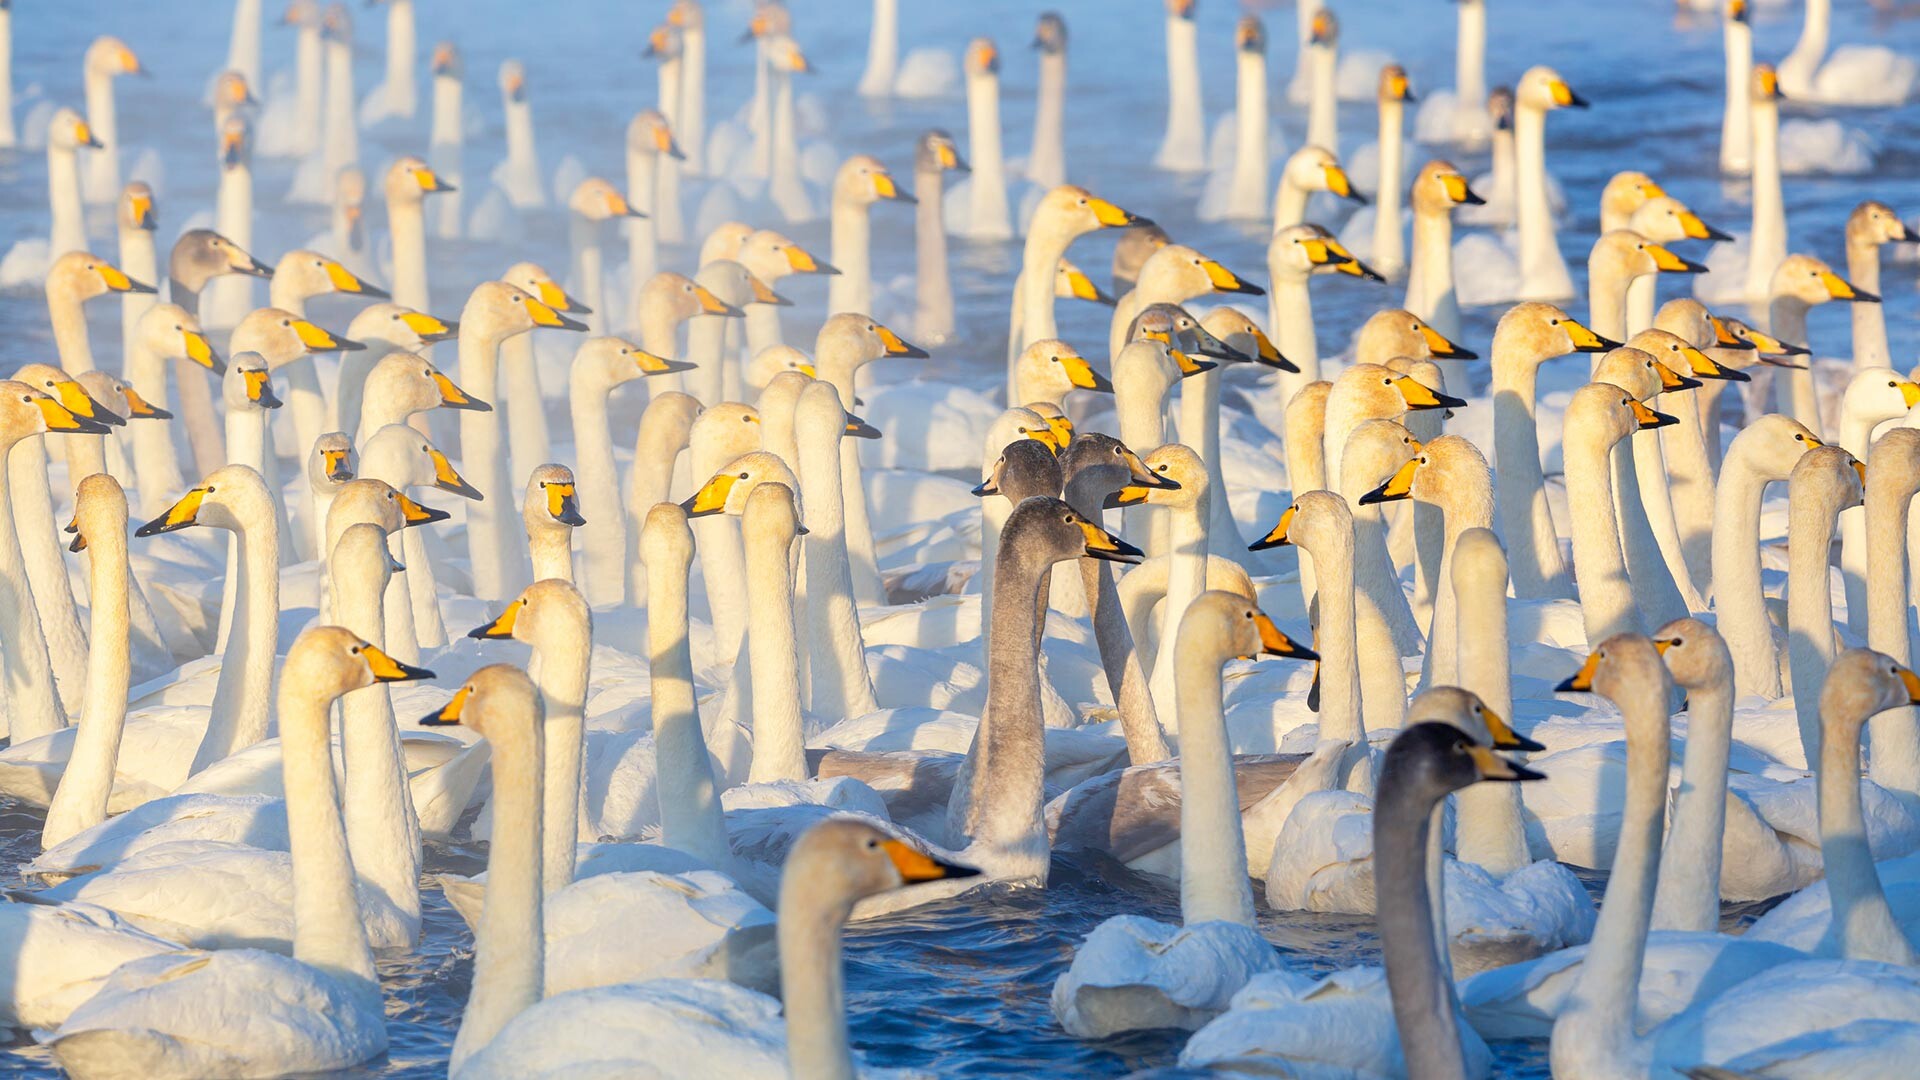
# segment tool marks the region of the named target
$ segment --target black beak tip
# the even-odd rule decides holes
[[[142,282],[130,280],[127,292],[138,294],[157,294],[157,289],[153,286]]]
[[[1555,692],[1562,693],[1587,692],[1580,689],[1575,685],[1577,676],[1571,676],[1558,683],[1554,688]]]
[[[1855,289],[1852,299],[1854,302],[1875,303],[1881,303],[1882,299],[1879,295],[1865,291],[1866,290]]]
[[[977,497],[985,497],[998,494],[998,488],[994,486],[990,481],[984,481],[971,489],[971,493]]]
[[[1283,653],[1277,652],[1272,655],[1304,661],[1317,662],[1321,659],[1320,655],[1312,649],[1302,645],[1294,644],[1291,650]]]
[[[1547,749],[1545,745],[1525,736],[1514,733],[1514,744],[1513,749],[1520,751],[1533,753],[1542,752]]]
[[[378,300],[391,300],[392,294],[388,291],[370,284],[362,283],[360,294],[368,298]]]
[[[1263,538],[1247,545],[1247,551],[1262,551],[1271,549],[1277,547],[1284,546],[1284,542],[1280,541],[1271,541],[1265,538]]]
[[[1730,241],[1733,239],[1731,235],[1711,225],[1706,225],[1707,238],[1716,241]]]

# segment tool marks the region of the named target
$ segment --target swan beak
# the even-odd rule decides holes
[[[1377,282],[1385,282],[1385,277],[1356,258],[1341,245],[1333,241],[1327,241],[1327,246],[1342,259],[1335,267],[1338,272]]]
[[[1433,358],[1444,359],[1474,360],[1479,358],[1477,354],[1454,343],[1440,334],[1430,326],[1422,322],[1419,326],[1419,330]]]
[[[837,268],[819,259],[797,244],[788,243],[785,249],[785,254],[792,272],[836,276],[841,273]]]
[[[1066,281],[1070,295],[1074,298],[1102,304],[1111,307],[1116,306],[1117,302],[1115,298],[1103,292],[1084,271],[1073,268],[1065,271]]]
[[[542,485],[546,491],[548,512],[555,520],[572,527],[580,527],[587,523],[579,511],[575,486],[571,483],[550,483]]]
[[[219,375],[223,375],[226,367],[203,332],[196,330],[183,330],[185,356],[190,360]]]
[[[156,292],[153,286],[133,281],[123,272],[117,268],[105,263],[98,263],[96,269],[108,289],[112,292],[142,294],[152,294]]]
[[[1637,400],[1629,398],[1627,402],[1638,425],[1638,430],[1649,430],[1678,424],[1676,417],[1652,410]]]
[[[1467,746],[1481,780],[1519,782],[1545,779],[1545,775],[1495,753],[1490,748],[1476,744]]]
[[[1102,505],[1106,509],[1118,509],[1147,502],[1151,493],[1149,489],[1143,486],[1131,484],[1106,495]]]
[[[176,531],[196,524],[196,518],[206,496],[206,489],[202,486],[191,489],[162,515],[141,526],[135,533],[136,537],[146,537]]]
[[[1482,716],[1489,730],[1494,749],[1509,751],[1540,752],[1546,749],[1544,745],[1514,731],[1503,718],[1493,708],[1482,705]]]
[[[793,306],[792,301],[780,295],[758,277],[749,273],[748,277],[753,295],[753,303],[764,304],[774,306]]]
[[[1726,367],[1701,350],[1688,346],[1683,349],[1683,353],[1687,358],[1691,367],[1692,374],[1698,378],[1731,381],[1750,381],[1750,376],[1743,371]]]
[[[1134,564],[1140,562],[1144,554],[1141,550],[1112,535],[1094,523],[1081,519],[1076,520],[1085,537],[1085,554],[1090,557],[1107,561]]]
[[[741,476],[733,473],[721,473],[714,476],[700,488],[696,494],[680,504],[690,518],[697,518],[725,512],[730,492]]]
[[[1867,465],[1863,462],[1856,459],[1852,463],[1853,467],[1857,474],[1863,491],[1867,482]]]
[[[446,511],[424,506],[414,501],[403,493],[396,493],[402,514],[403,529],[445,520],[452,516]]]
[[[1089,197],[1086,204],[1093,214],[1098,225],[1105,227],[1122,227],[1153,224],[1150,220],[1141,217],[1106,200],[1095,197]]]
[[[1920,404],[1920,385],[1908,380],[1900,380],[1899,388],[1906,406],[1910,408]]]
[[[1205,259],[1201,264],[1212,288],[1215,292],[1251,295],[1265,295],[1264,289],[1243,280],[1215,260]]]
[[[471,684],[462,686],[445,706],[421,718],[418,722],[421,726],[460,726],[463,709],[471,697]]]
[[[131,385],[122,386],[122,392],[127,404],[129,418],[138,419],[170,420],[174,417],[171,412],[154,406],[139,395]]]
[[[876,324],[874,328],[885,350],[884,355],[909,358],[929,358],[930,354],[923,349],[907,342],[886,326]]]
[[[282,403],[272,391],[269,372],[263,368],[259,370],[243,370],[240,374],[245,386],[246,399],[264,409],[280,408]]]
[[[53,387],[59,398],[58,404],[81,426],[62,426],[56,423],[57,418],[42,405],[43,415],[47,417],[49,429],[94,434],[102,433],[104,427],[97,431],[86,430],[85,425],[91,423],[97,426],[124,426],[124,420],[106,410],[90,396],[77,381],[66,378]]]
[[[973,877],[981,874],[978,869],[950,863],[935,858],[900,840],[882,841],[881,846],[904,882],[909,884],[937,880]]]
[[[1297,505],[1288,507],[1282,514],[1277,525],[1266,535],[1248,546],[1248,551],[1258,551],[1291,544],[1289,532],[1297,510]]]
[[[363,642],[356,651],[366,664],[376,682],[418,681],[435,678],[434,673],[427,669],[401,663],[373,645]]]
[[[1441,393],[1406,375],[1402,375],[1392,380],[1410,411],[1463,407],[1468,404],[1465,400]]]
[[[294,319],[292,328],[307,351],[312,353],[334,351],[356,351],[366,348],[363,344],[339,337],[305,319]]]
[[[1067,375],[1072,387],[1103,393],[1113,393],[1114,387],[1110,380],[1093,369],[1084,358],[1076,354],[1069,353],[1056,358]]]
[[[1558,322],[1567,335],[1574,351],[1584,353],[1594,353],[1603,352],[1619,347],[1621,343],[1602,337],[1584,325],[1571,318],[1563,317]]]
[[[528,295],[524,302],[535,326],[580,331],[588,329],[585,324],[565,316],[547,304]]]
[[[427,193],[453,192],[458,190],[455,186],[443,179],[432,168],[422,166],[412,170],[414,177],[422,192]]]
[[[682,372],[696,369],[698,365],[691,362],[666,359],[639,349],[631,349],[642,376],[649,376]]]
[[[1261,642],[1262,652],[1268,655],[1305,660],[1317,661],[1321,658],[1314,650],[1295,642],[1282,632],[1265,613],[1255,611],[1254,618]]]
[[[77,144],[83,147],[94,148],[104,148],[104,144],[95,135],[91,126],[84,121],[78,121],[75,126],[74,137]]]
[[[1574,92],[1568,84],[1559,79],[1553,79],[1549,85],[1549,91],[1555,107],[1589,108],[1589,102]]]
[[[1052,439],[1042,439],[1056,454],[1064,450],[1071,442],[1075,433],[1072,421],[1063,414],[1046,417],[1047,427]]]
[[[1657,271],[1664,272],[1693,273],[1705,273],[1707,268],[1703,265],[1681,258],[1662,245],[1648,242],[1644,250],[1652,259]]]
[[[579,314],[593,314],[592,310],[568,294],[556,283],[550,280],[545,280],[537,283],[534,290],[539,300],[557,312]]]
[[[1904,666],[1897,666],[1897,673],[1908,694],[1911,704],[1920,704],[1920,677]]]
[[[943,142],[935,148],[938,162],[942,169],[964,173],[971,173],[970,167],[959,155],[955,147],[950,144]]]
[[[1485,199],[1472,190],[1466,177],[1458,174],[1444,174],[1439,178],[1449,200],[1456,205],[1485,205]]]
[[[233,248],[232,252],[235,257],[229,264],[229,271],[245,275],[270,279],[273,275],[273,268],[251,255]]]
[[[328,261],[325,265],[325,271],[330,282],[336,291],[363,296],[374,299],[390,299],[391,294],[364,281],[337,262]]]
[[[890,174],[883,172],[872,173],[873,191],[878,198],[912,204],[917,204],[918,200],[914,195],[901,189]]]
[[[876,427],[859,417],[848,414],[843,436],[848,437],[875,440],[882,438],[882,432]]]
[[[153,231],[157,228],[154,201],[151,196],[142,194],[130,195],[128,206],[130,219],[140,230]]]
[[[1591,692],[1595,673],[1600,659],[1600,653],[1596,651],[1589,654],[1582,666],[1575,674],[1564,680],[1555,687],[1556,692]]]
[[[86,550],[88,545],[85,535],[79,532],[77,518],[74,522],[69,524],[66,528],[67,533],[74,534],[74,538],[67,547],[70,552],[78,553]]]
[[[1219,365],[1211,361],[1200,360],[1180,350],[1170,348],[1169,355],[1175,362],[1178,367],[1181,377],[1185,378],[1216,369]]]
[[[1328,164],[1323,167],[1324,181],[1329,192],[1362,205],[1366,205],[1369,200],[1354,188],[1348,175],[1343,168],[1336,164]]]
[[[1129,468],[1129,481],[1133,485],[1152,490],[1179,490],[1182,486],[1170,477],[1150,469],[1138,455],[1129,448],[1122,447],[1122,456]]]
[[[329,481],[339,483],[354,479],[354,471],[351,451],[344,449],[322,450],[323,472]]]
[[[1660,379],[1662,392],[1668,392],[1691,389],[1700,387],[1702,383],[1697,379],[1681,375],[1665,364],[1657,360],[1653,361]]]
[[[1411,486],[1422,460],[1420,456],[1415,456],[1403,464],[1385,483],[1361,496],[1359,500],[1360,505],[1372,505],[1411,498]]]
[[[648,215],[634,208],[625,198],[616,191],[607,191],[605,198],[608,214],[612,217],[622,217],[638,219],[646,219]]]
[[[1281,354],[1268,336],[1257,326],[1252,328],[1255,346],[1255,362],[1283,371],[1298,373],[1300,369],[1298,365]]]
[[[434,467],[435,477],[434,483],[437,488],[456,494],[473,501],[484,501],[484,495],[464,479],[454,468],[444,453],[437,448],[429,447],[428,453]]]
[[[1756,349],[1754,342],[1735,335],[1724,321],[1716,316],[1708,315],[1715,334],[1715,347],[1739,351],[1747,351]]]
[[[468,638],[484,640],[499,640],[512,638],[519,614],[527,604],[523,597],[514,601],[493,621],[468,632]]]
[[[488,412],[493,411],[490,404],[469,395],[442,372],[435,370],[430,373],[442,397],[441,406],[452,409],[465,411]]]
[[[1706,223],[1691,211],[1679,214],[1679,220],[1686,237],[1690,239],[1708,239],[1718,241],[1729,241],[1733,238],[1728,234]]]
[[[1747,0],[1729,0],[1726,9],[1725,16],[1729,21],[1746,23],[1749,17]]]
[[[458,321],[444,320],[422,313],[409,311],[400,314],[401,321],[421,339],[422,343],[430,344],[455,338],[458,334],[459,326]]]
[[[727,317],[744,317],[741,309],[722,300],[705,287],[696,283],[693,287],[695,296],[700,304],[701,313]]]
[[[1831,298],[1856,302],[1879,303],[1881,299],[1878,295],[1859,289],[1830,271],[1821,271],[1819,275],[1822,282]]]
[[[1001,472],[1004,462],[1004,457],[996,460],[994,467],[989,475],[971,490],[972,495],[982,498],[1000,494],[999,481]]]

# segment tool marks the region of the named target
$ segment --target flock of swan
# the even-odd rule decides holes
[[[1491,1040],[1543,1040],[1556,1078],[1898,1077],[1920,1051],[1920,706],[1909,608],[1920,599],[1920,370],[1897,369],[1879,296],[1883,250],[1920,236],[1883,202],[1796,228],[1845,236],[1844,272],[1788,243],[1780,104],[1903,104],[1917,65],[1883,46],[1830,46],[1829,0],[1807,0],[1800,43],[1777,65],[1755,61],[1747,0],[1726,0],[1721,172],[1750,193],[1751,229],[1724,233],[1640,171],[1567,191],[1548,172],[1550,114],[1589,102],[1550,66],[1489,88],[1485,0],[1458,0],[1455,85],[1425,94],[1396,62],[1377,68],[1378,141],[1340,156],[1340,21],[1328,3],[1300,0],[1291,85],[1276,88],[1259,15],[1213,41],[1188,0],[1165,3],[1166,127],[1153,166],[1206,175],[1196,216],[1267,236],[1264,275],[1226,267],[1069,168],[1066,19],[1037,16],[1031,152],[1008,154],[996,42],[978,37],[959,54],[966,129],[840,158],[821,140],[806,9],[674,0],[637,48],[658,68],[657,98],[624,131],[624,178],[542,172],[526,65],[499,67],[505,157],[489,176],[474,168],[460,48],[435,44],[423,96],[414,0],[385,0],[385,79],[359,94],[349,9],[291,0],[292,71],[264,68],[262,0],[236,0],[227,64],[205,84],[211,138],[127,152],[115,102],[150,47],[101,36],[83,54],[84,110],[41,101],[14,130],[12,8],[0,1],[0,145],[45,151],[49,230],[7,253],[0,277],[43,296],[54,356],[0,380],[0,666],[7,730],[0,794],[44,822],[0,909],[0,1024],[79,1077],[279,1077],[356,1069],[386,1055],[393,1025],[375,958],[417,951],[434,892],[472,928],[472,980],[446,1069],[454,1077],[864,1075],[849,1027],[841,934],[851,922],[1046,885],[1056,853],[1084,853],[1178,890],[1179,922],[1120,914],[1095,926],[1041,997],[1071,1038],[1181,1030],[1180,1066],[1238,1075],[1462,1080],[1495,1072]],[[1262,936],[1261,911],[1371,917],[1379,962],[1324,972]],[[329,228],[269,262],[256,241],[255,157],[294,162],[288,201],[321,207]],[[901,56],[899,0],[874,0],[861,96],[878,101],[924,92],[929,62]],[[216,202],[162,252],[161,158],[215,151]],[[956,301],[950,238],[1019,252],[985,332]],[[565,218],[568,266],[477,267],[462,244],[525,235]],[[1383,287],[1350,349],[1322,351],[1315,292]],[[984,339],[993,394],[913,370]],[[1208,142],[1201,63],[1232,57],[1236,110]],[[1110,307],[1108,350],[1060,336],[1065,301]],[[753,55],[751,89],[707,77],[708,51],[737,33]],[[425,128],[426,144],[375,169],[360,134]],[[1809,340],[1810,309],[1850,304],[1852,344]],[[484,873],[433,872],[429,841],[484,850]],[[873,257],[897,233],[915,244],[912,275],[889,282]],[[1092,234],[1116,238],[1110,280],[1068,258]],[[1290,154],[1273,145],[1277,92],[1308,133]],[[1498,305],[1491,342],[1466,341],[1462,308]],[[1598,199],[1599,233],[1574,236],[1565,208]],[[1722,901],[1779,901],[1745,924],[1723,918]],[[1659,304],[1657,277],[1714,281]],[[1581,313],[1565,252],[1588,251]],[[1431,153],[1488,156],[1484,175]],[[1605,875],[1599,904],[1573,867]]]

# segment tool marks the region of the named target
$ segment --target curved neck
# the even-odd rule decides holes
[[[345,831],[339,814],[327,706],[309,691],[285,694],[278,711],[293,884],[293,957],[348,986],[358,996],[378,1001],[380,989],[362,921]]]
[[[1179,627],[1178,641],[1167,652],[1178,652],[1177,709],[1180,718],[1181,864],[1180,874],[1182,918],[1188,924],[1225,920],[1249,927],[1255,926],[1253,900],[1246,869],[1246,854],[1230,744],[1223,711],[1222,663],[1232,650],[1224,643],[1220,618],[1200,610],[1174,624],[1171,611],[1168,625]]]
[[[1834,625],[1830,574],[1831,550],[1839,507],[1836,500],[1822,499],[1795,486],[1789,497],[1788,554],[1788,650],[1795,705],[1805,760],[1810,766],[1820,760],[1821,728],[1818,703],[1834,653]]]
[[[807,600],[810,704],[813,712],[825,716],[854,717],[877,709],[872,682],[867,667],[858,611],[854,601],[851,568],[846,543],[838,432],[822,427],[814,431],[803,423],[797,431],[804,502],[804,575]]]
[[[417,826],[389,693],[383,683],[344,694],[341,700],[341,744],[346,766],[342,809],[357,877],[366,885],[386,897],[398,909],[417,919],[420,906],[417,886],[421,858]],[[331,579],[332,619],[378,647],[387,647],[382,599],[390,576],[383,562],[364,567],[349,559],[329,558],[326,564]]]
[[[842,272],[830,284],[830,302],[834,312],[851,312],[870,313],[872,296],[871,287],[870,212],[867,206],[835,200],[830,217],[830,241],[833,264]],[[1049,286],[1053,280],[1050,275],[1046,280]]]
[[[1589,326],[1596,334],[1621,341],[1628,337],[1625,304],[1627,290],[1632,278],[1622,274],[1612,266],[1599,264],[1597,259],[1589,259]],[[1599,357],[1597,353],[1592,359],[1597,368]]]
[[[1573,520],[1573,548],[1576,577],[1579,583],[1579,598],[1588,641],[1599,642],[1625,630],[1638,628],[1639,616],[1628,578],[1615,509],[1610,456],[1618,450],[1613,443],[1568,445],[1564,450],[1569,505],[1583,507]]]
[[[1429,838],[1434,800],[1413,783],[1382,784],[1374,813],[1373,847],[1377,902],[1376,920],[1387,965],[1388,986],[1401,1045],[1412,1049],[1406,1055],[1409,1076],[1421,1080],[1464,1080],[1468,1075],[1455,1019],[1450,980],[1439,959],[1444,943],[1436,942],[1432,902],[1428,885]]]
[[[47,304],[57,352],[62,368],[70,374],[78,374],[95,369],[89,338],[81,301],[66,289],[48,289]]]
[[[37,438],[11,444],[0,444],[0,455],[8,459],[7,467],[0,467],[0,580],[9,587],[0,590],[0,669],[4,672],[13,741],[22,742],[66,727],[67,720],[56,690],[47,644],[32,595],[16,523],[13,462],[27,454],[43,454]],[[31,492],[22,490],[22,507],[31,501]]]
[[[759,613],[748,630],[753,713],[752,722],[753,751],[749,782],[809,779],[800,698],[800,686],[792,613],[794,609],[790,537],[765,528],[747,528],[754,523],[743,520],[747,575],[747,599],[752,610]]]
[[[1359,661],[1357,642],[1352,532],[1346,529],[1344,536],[1335,536],[1331,542],[1305,548],[1312,562],[1319,614],[1316,650],[1321,654],[1319,722],[1321,738],[1342,740],[1357,746],[1365,741],[1365,728],[1362,720]]]
[[[105,819],[123,730],[131,671],[130,648],[130,577],[125,533],[120,532],[95,537],[87,548],[90,600],[90,621],[86,695],[73,750],[48,810],[42,836],[43,850]]]
[[[1711,933],[1718,929],[1720,913],[1720,882],[1726,809],[1728,766],[1733,718],[1733,689],[1730,680],[1687,688],[1688,720],[1683,767],[1671,829],[1662,853],[1652,923],[1652,928]]]
[[[1848,959],[1911,965],[1916,961],[1914,950],[1891,912],[1874,862],[1862,808],[1860,768],[1860,719],[1827,719],[1817,775],[1821,845],[1832,914],[1823,951],[1836,951]]]
[[[1854,370],[1870,367],[1891,366],[1883,304],[1853,303],[1849,305],[1852,326]],[[1871,240],[1849,238],[1847,244],[1848,281],[1858,289],[1877,294],[1881,291],[1881,260],[1879,246]]]
[[[1045,190],[1066,182],[1064,138],[1064,106],[1066,90],[1066,57],[1064,52],[1043,52],[1039,60],[1039,79],[1033,123],[1033,138],[1027,166],[1027,178]]]
[[[662,842],[719,868],[727,867],[731,861],[729,842],[695,698],[689,636],[688,592],[689,552],[686,557],[673,557],[665,565],[647,560],[647,626],[655,747],[660,795]]]
[[[1038,597],[1052,567],[1024,557],[1017,541],[1001,545],[994,584],[996,617],[989,631],[987,704],[975,739],[972,808],[976,822],[971,847],[997,854],[1014,876],[1029,876],[1044,882],[1047,871],[1047,836],[1041,816],[1044,797],[1044,739],[1039,669]]]
[[[393,294],[396,303],[421,311],[430,310],[425,237],[424,205],[416,200],[388,200],[388,207],[394,268],[393,275]]]
[[[1059,264],[1072,238],[1058,235],[1058,229],[1030,228],[1023,247],[1022,268],[1016,285],[1021,291],[1020,345],[1011,351],[1014,357],[1032,343],[1057,336],[1054,289]]]
[[[781,888],[778,918],[778,946],[782,997],[786,1005],[787,1057],[792,1076],[799,1080],[853,1080],[857,1075],[849,1045],[845,1013],[841,931],[851,914],[851,904],[828,894],[802,887],[796,884]]]
[[[191,775],[267,737],[269,707],[276,672],[274,663],[279,611],[280,536],[270,504],[262,504],[255,520],[236,531],[239,559],[234,616],[227,652],[221,663],[210,720],[191,767]],[[328,815],[337,825],[338,815],[333,809],[331,767],[321,766],[328,774]],[[283,741],[287,721],[281,717]]]
[[[551,894],[574,880],[581,779],[582,744],[584,736],[584,708],[591,652],[591,629],[566,619],[556,619],[565,625],[534,642],[537,666],[533,673],[539,688],[545,716],[545,734],[543,876],[545,891]]]

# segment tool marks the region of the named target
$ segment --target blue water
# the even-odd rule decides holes
[[[1089,1045],[1065,1037],[1050,1020],[1046,994],[1080,938],[1103,918],[1122,912],[1177,919],[1177,893],[1105,863],[1060,862],[1050,890],[971,899],[850,929],[847,956],[853,1039],[876,1064],[912,1065],[954,1075],[1114,1075],[1171,1065],[1182,1039],[1166,1032]],[[1643,169],[1713,224],[1737,232],[1749,225],[1744,185],[1724,184],[1716,171],[1722,59],[1718,18],[1677,12],[1670,0],[1600,3],[1491,1],[1489,80],[1508,83],[1532,63],[1553,63],[1594,108],[1556,113],[1549,122],[1548,158],[1571,203],[1559,234],[1580,291],[1601,185],[1617,169]],[[1023,156],[1029,137],[1034,71],[1024,44],[1041,7],[1062,10],[1070,26],[1069,175],[1252,278],[1264,278],[1264,232],[1256,227],[1199,224],[1192,212],[1203,178],[1147,168],[1161,135],[1164,88],[1159,0],[1070,0],[1049,4],[975,0],[966,3],[902,5],[903,52],[934,46],[955,55],[972,35],[993,35],[1002,45],[1007,153]],[[422,48],[450,35],[465,49],[469,107],[484,123],[468,140],[466,187],[471,210],[502,147],[494,68],[507,55],[527,60],[547,177],[569,156],[589,171],[622,177],[621,136],[633,110],[653,104],[655,77],[640,48],[666,4],[418,0]],[[120,32],[158,77],[119,83],[125,171],[145,147],[162,152],[162,239],[211,205],[216,162],[201,93],[225,57],[229,3],[73,0],[15,5],[15,78],[22,120],[37,99],[79,104],[79,56],[93,33]],[[865,60],[865,0],[814,0],[798,5],[796,36],[819,70],[800,89],[824,104],[838,152],[872,151],[906,174],[912,139],[929,125],[965,131],[959,99],[874,104],[852,94]],[[358,1075],[441,1076],[471,973],[471,934],[431,888],[425,939],[417,954],[383,959],[393,1049]],[[1859,199],[1881,197],[1909,215],[1920,208],[1920,110],[1831,110],[1878,147],[1869,175],[1787,177],[1792,246],[1843,267],[1841,223]],[[960,338],[930,362],[938,377],[985,386],[998,381],[1007,292],[1018,256],[1013,245],[954,242]],[[1439,0],[1340,0],[1344,50],[1386,49],[1409,69],[1417,92],[1451,83],[1454,9]],[[552,210],[530,216],[525,244],[432,243],[436,311],[453,315],[472,284],[527,256],[564,267],[564,220]],[[1378,959],[1368,920],[1262,913],[1262,928],[1296,965],[1320,971]],[[326,228],[324,208],[281,204],[292,163],[260,159],[255,251],[269,260]],[[729,115],[750,92],[749,50],[730,44],[745,21],[743,0],[710,3],[709,121]],[[44,155],[24,150],[0,155],[0,245],[46,233]],[[1337,352],[1365,317],[1401,292],[1342,281],[1315,290],[1323,353]],[[1231,26],[1239,5],[1201,2],[1205,92],[1210,116],[1231,107]],[[15,362],[52,357],[42,297],[28,290],[0,294],[0,331]],[[1276,120],[1297,147],[1305,116],[1283,100],[1294,53],[1292,7],[1254,2],[1267,15]],[[1917,344],[1913,263],[1893,264],[1882,281],[1896,363],[1911,363]],[[1874,24],[1861,4],[1840,4],[1835,42],[1874,41],[1920,55],[1920,21]],[[882,206],[875,216],[877,282],[912,272],[911,216]],[[362,133],[362,157],[371,177],[390,154],[424,148],[425,112],[415,126],[389,124]],[[1798,34],[1799,11],[1762,5],[1754,17],[1759,57],[1781,57]],[[360,93],[381,79],[384,12],[357,6]],[[35,848],[38,813],[0,809],[0,853],[14,866]],[[1819,352],[1845,355],[1847,312],[1836,303],[1814,310],[1809,331]],[[801,306],[787,320],[791,340],[807,341],[825,288],[799,279],[782,286]],[[1098,343],[1107,332],[1104,308],[1062,305],[1062,337]],[[1502,1075],[1545,1075],[1541,1046],[1499,1046]],[[271,72],[290,65],[292,37],[269,2],[265,60]],[[1345,150],[1373,139],[1373,105],[1342,104]],[[428,872],[477,870],[479,850],[433,847]],[[1076,245],[1073,257],[1103,280],[1112,241],[1095,235]],[[1500,308],[1468,310],[1465,343],[1483,352]],[[96,306],[95,347],[106,361],[118,341],[116,308]],[[16,1046],[3,1062],[26,1076],[52,1073],[45,1053]],[[354,307],[324,298],[312,310],[322,324],[343,327]],[[827,230],[822,222],[788,231],[824,254]],[[1446,150],[1468,172],[1484,171],[1485,159]],[[669,252],[666,265],[691,270],[692,251]],[[105,218],[96,223],[98,251],[113,251]],[[689,217],[700,202],[697,184],[686,192]]]

